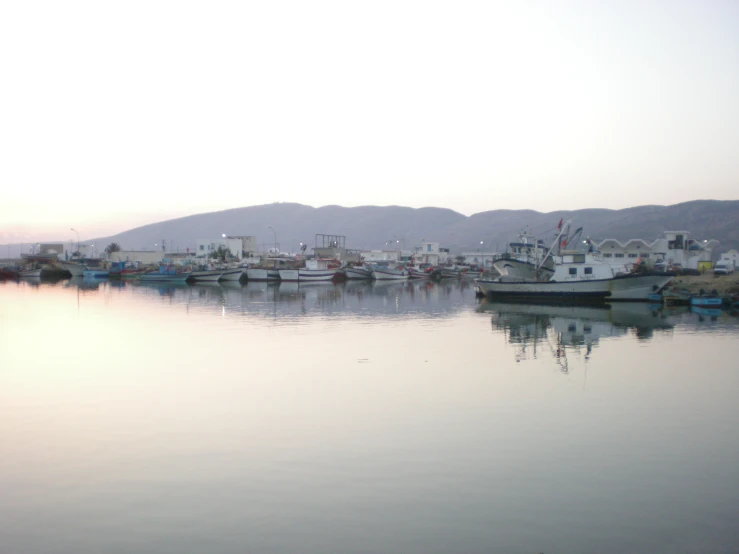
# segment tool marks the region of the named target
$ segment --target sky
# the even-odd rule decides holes
[[[385,2],[219,2],[160,1],[96,2],[2,2],[0,11],[0,242],[77,238],[70,228],[77,228],[83,240],[174,217],[272,202],[297,202],[310,205],[390,205],[447,207],[467,215],[496,208],[552,210],[676,203],[700,198],[737,199],[739,192],[739,1],[671,1]]]

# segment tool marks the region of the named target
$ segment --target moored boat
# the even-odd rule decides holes
[[[280,281],[280,275],[279,270],[270,268],[261,268],[256,267],[252,268],[247,268],[246,273],[248,281]]]
[[[407,280],[409,277],[408,271],[404,268],[400,266],[396,267],[382,266],[373,266],[372,273],[373,280]]]
[[[70,273],[72,277],[76,277],[83,276],[84,270],[88,268],[83,264],[78,262],[65,260],[61,260],[57,262],[66,270]]]
[[[99,268],[95,269],[85,269],[83,272],[83,277],[86,279],[104,279],[108,278],[109,274],[108,270],[103,268]]]
[[[347,280],[368,280],[372,278],[371,268],[367,266],[348,266],[343,269]]]
[[[190,272],[190,276],[189,279],[196,282],[217,282],[220,278],[224,270],[217,270],[203,269]]]
[[[178,272],[174,266],[170,264],[171,265],[161,265],[157,271],[137,275],[138,280],[144,282],[180,283],[185,283],[190,276],[190,272]]]
[[[690,306],[695,306],[710,307],[719,308],[723,305],[723,300],[716,292],[706,293],[702,290],[700,295],[691,296],[690,301]]]
[[[676,276],[672,273],[658,272],[624,273],[615,274],[611,266],[603,261],[598,253],[564,252],[562,256],[562,263],[557,266],[551,279],[546,281],[520,280],[502,276],[497,279],[480,279],[476,281],[482,292],[491,297],[508,300],[524,300],[573,302],[632,301],[648,301],[650,295],[658,293]]]
[[[236,267],[238,268],[224,269],[219,280],[229,282],[235,282],[240,280],[243,276],[245,272],[245,268],[241,267]]]

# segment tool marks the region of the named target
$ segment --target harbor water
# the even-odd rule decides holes
[[[739,318],[726,311],[631,304],[579,307],[492,303],[476,299],[471,283],[454,281],[323,284],[138,285],[130,282],[71,280],[52,284],[30,281],[0,283],[0,553],[36,554],[221,553],[309,554],[656,553],[739,553],[739,363]]]

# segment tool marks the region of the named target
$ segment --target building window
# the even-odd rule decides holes
[[[592,272],[592,267],[585,267],[584,270],[584,274],[588,275],[592,275],[593,271]]]
[[[650,256],[650,254],[648,253],[643,253],[642,256],[644,258],[649,258]]]
[[[624,254],[622,253],[617,253],[613,256],[616,258],[623,258],[624,256]]]
[[[569,268],[569,274],[572,275],[577,275],[577,268],[575,267],[571,267],[573,268]]]
[[[612,254],[610,253],[606,253],[602,255],[606,258],[611,258],[612,256]]]
[[[204,245],[200,244],[202,245],[199,245],[199,248],[202,252],[204,249]]]
[[[638,254],[634,253],[629,253],[628,256],[630,258],[637,258],[638,256]]]

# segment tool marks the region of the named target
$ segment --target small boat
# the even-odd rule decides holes
[[[105,279],[109,277],[109,273],[107,269],[98,268],[100,269],[85,269],[83,272],[83,277],[86,279]]]
[[[57,262],[66,270],[70,273],[72,277],[76,277],[83,276],[84,270],[88,268],[83,264],[78,262],[66,260],[62,261]]]
[[[42,268],[38,268],[36,269],[32,269],[20,271],[21,272],[19,274],[21,278],[40,278],[41,274],[43,270]]]
[[[278,269],[253,267],[255,268],[247,268],[246,273],[247,277],[247,281],[280,281],[280,274]]]
[[[654,293],[656,294],[651,294],[647,295],[647,299],[649,302],[656,303],[660,303],[660,305],[663,301],[663,297],[662,294],[658,294]]]
[[[236,282],[241,279],[245,272],[245,268],[241,267],[236,267],[238,268],[234,268],[223,270],[221,276],[219,280],[229,282]]]
[[[684,289],[676,290],[678,289],[665,289],[662,294],[663,300],[665,304],[678,305],[688,305],[690,302],[691,294],[688,290]]]
[[[145,282],[181,283],[185,283],[190,276],[190,273],[186,272],[177,272],[174,266],[170,264],[166,265],[161,265],[158,271],[147,273],[137,275],[138,281]]]
[[[14,280],[19,278],[19,272],[8,268],[0,268],[0,280],[4,280],[9,279]]]
[[[332,281],[336,276],[338,267],[331,268],[328,266],[332,265],[333,260],[312,259],[306,261],[306,267],[295,269],[280,269],[279,273],[281,281],[301,282]]]
[[[372,268],[372,276],[374,280],[405,280],[409,279],[409,272],[402,266],[393,267],[376,265]]]
[[[430,279],[433,269],[430,265],[427,269],[423,269],[418,267],[411,266],[407,268],[409,275],[409,279]]]
[[[189,279],[198,282],[217,282],[221,277],[223,270],[210,270],[206,269],[204,270],[197,270],[190,273]]]
[[[691,296],[690,301],[690,306],[715,307],[720,308],[723,303],[723,299],[718,295],[717,291],[713,291],[710,293],[706,293],[705,291],[701,290],[699,295]]]
[[[349,266],[344,268],[344,272],[347,280],[367,280],[372,279],[371,267],[366,266]]]

